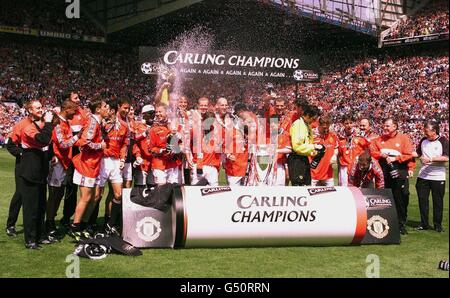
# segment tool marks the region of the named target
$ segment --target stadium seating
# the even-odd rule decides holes
[[[323,75],[320,83],[299,85],[298,93],[319,106],[333,117],[336,131],[341,129],[338,123],[341,116],[350,112],[360,116],[367,116],[373,120],[375,128],[380,129],[379,125],[385,116],[394,116],[400,120],[402,130],[413,135],[416,144],[422,135],[422,122],[426,119],[433,119],[443,121],[443,133],[448,136],[448,54],[445,49],[431,49],[424,52],[403,54],[396,52],[376,57],[370,55],[361,57],[360,60],[346,59],[336,54],[323,61]],[[3,71],[0,77],[0,101],[14,101],[20,103],[27,99],[34,97],[40,98],[47,106],[55,106],[61,99],[62,93],[66,90],[72,88],[78,91],[83,102],[97,95],[102,95],[112,99],[124,96],[131,98],[138,111],[145,103],[152,103],[152,98],[155,92],[155,82],[139,73],[135,54],[118,51],[107,51],[103,49],[55,47],[24,43],[10,42],[0,45],[1,56],[6,58],[0,61],[0,67]],[[253,81],[237,83],[232,80],[212,79],[208,81],[190,80],[185,83],[183,91],[188,96],[191,106],[201,95],[216,99],[221,96],[227,97],[232,105],[238,101],[244,101],[259,115],[263,116],[261,96],[264,91],[264,83]],[[5,135],[21,114],[19,110],[3,106],[0,115],[0,135]],[[289,83],[276,85],[278,95],[287,97],[292,104],[295,98],[295,84]],[[339,66],[332,61],[342,61]]]
[[[426,35],[430,35],[431,34],[449,32],[449,2],[446,0],[436,0],[430,2],[427,6],[416,14],[404,20],[401,20],[397,27],[385,37],[385,40]]]

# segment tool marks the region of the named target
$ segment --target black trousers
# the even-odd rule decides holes
[[[22,199],[23,207],[23,220],[25,243],[36,243],[40,240],[44,225],[44,221],[46,205],[46,184],[41,184],[28,181],[21,177],[19,177],[20,194]]]
[[[17,168],[18,168],[16,163],[15,170],[15,193],[14,193],[10,203],[6,227],[15,226],[16,223],[20,212],[20,209],[22,205],[22,199],[20,195],[18,180]]]
[[[310,165],[308,157],[295,154],[290,154],[288,158],[289,177],[291,182],[292,186],[300,186],[311,185],[311,174]]]
[[[187,185],[191,185],[191,171],[192,170],[183,168],[182,170],[183,172],[184,180],[184,184]]]
[[[78,185],[74,184],[73,182],[74,166],[71,164],[67,170],[66,173],[66,181],[64,201],[63,212],[63,223],[70,223],[70,218],[74,215],[76,207],[77,201],[77,195]]]
[[[430,190],[432,195],[433,209],[433,221],[434,227],[442,227],[443,209],[445,189],[445,181],[436,181],[417,178],[416,189],[418,196],[420,213],[421,217],[421,224],[424,228],[429,226],[429,198]]]
[[[407,219],[407,210],[409,203],[409,180],[406,178],[393,178],[386,172],[385,177],[385,188],[388,188],[392,190],[393,195],[396,206],[397,215],[398,215],[399,226],[404,227],[406,223]]]

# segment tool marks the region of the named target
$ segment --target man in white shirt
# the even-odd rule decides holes
[[[422,164],[417,179],[416,186],[419,202],[419,206],[421,217],[421,225],[416,229],[420,231],[430,229],[428,220],[429,206],[429,193],[432,192],[433,210],[433,217],[434,229],[438,232],[443,232],[442,224],[443,210],[443,200],[445,192],[446,169],[445,164],[449,161],[448,152],[448,140],[444,137],[439,135],[439,124],[434,122],[427,122],[424,128],[425,137],[421,139],[417,149],[417,154]]]

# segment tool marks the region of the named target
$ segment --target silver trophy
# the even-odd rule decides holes
[[[246,185],[254,186],[267,185],[274,185],[276,181],[276,171],[277,155],[276,151],[277,147],[276,144],[253,144],[249,146],[249,162],[248,181]]]

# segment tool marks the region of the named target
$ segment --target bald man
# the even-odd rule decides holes
[[[370,142],[371,142],[377,138],[379,137],[379,135],[373,132],[371,127],[370,120],[367,118],[362,118],[359,123],[360,135],[361,136],[365,138]]]

